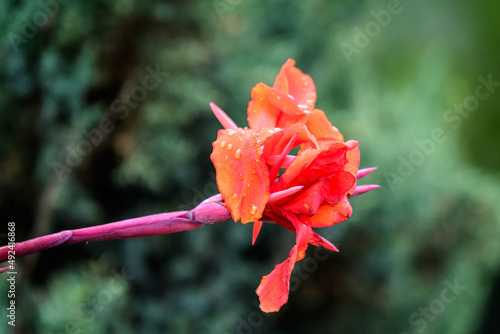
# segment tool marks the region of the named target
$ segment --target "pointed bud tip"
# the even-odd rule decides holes
[[[231,129],[235,130],[239,128],[237,126],[234,122],[223,110],[214,103],[210,101],[210,106],[214,114],[221,124],[225,129]]]
[[[255,243],[262,226],[263,221],[256,221],[253,226],[252,241],[252,247]]]
[[[368,175],[377,169],[377,167],[369,167],[371,168],[367,168],[359,170],[358,171],[356,177],[358,179],[360,179]]]
[[[355,187],[353,192],[352,193],[349,197],[353,197],[358,196],[365,193],[370,191],[382,187],[379,185],[361,185]]]
[[[331,243],[329,243],[330,248],[324,247],[335,252],[339,252],[339,250],[336,246]]]

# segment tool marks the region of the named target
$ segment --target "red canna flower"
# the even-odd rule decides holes
[[[290,276],[295,263],[303,258],[309,243],[336,251],[336,247],[315,233],[312,227],[327,227],[343,221],[351,216],[352,209],[347,198],[356,193],[356,180],[359,164],[358,141],[343,141],[343,136],[328,120],[323,111],[314,108],[316,97],[316,90],[312,79],[294,66],[295,62],[289,59],[282,68],[272,88],[260,82],[252,89],[252,99],[248,107],[248,120],[250,128],[240,128],[217,106],[211,104],[212,110],[226,129],[219,131],[217,140],[213,144],[211,159],[216,169],[218,186],[226,207],[234,220],[244,223],[254,222],[253,243],[257,237],[263,221],[278,223],[296,233],[296,244],[285,261],[277,265],[271,273],[263,278],[257,290],[261,302],[260,307],[265,312],[278,311],[288,298]],[[289,151],[298,145],[301,149],[296,157],[288,155]],[[360,188],[358,193],[376,188],[372,185],[370,189]],[[278,175],[284,167],[284,173]]]
[[[316,90],[312,79],[294,66],[295,62],[289,59],[281,69],[272,88],[260,82],[253,88],[248,109],[249,128],[239,128],[223,111],[211,103],[211,108],[226,130],[219,131],[217,140],[213,144],[211,159],[216,169],[219,194],[207,199],[191,210],[157,214],[112,223],[56,233],[0,247],[0,264],[9,260],[9,265],[0,266],[0,273],[13,269],[14,265],[10,263],[11,253],[15,248],[16,258],[57,246],[92,241],[132,238],[186,231],[210,224],[226,221],[230,217],[243,223],[254,222],[252,244],[256,239],[263,222],[277,223],[296,233],[296,244],[285,261],[277,265],[269,275],[264,276],[256,292],[259,296],[261,309],[266,312],[277,312],[288,300],[290,275],[296,262],[304,258],[308,244],[337,251],[334,245],[314,232],[312,228],[328,227],[348,219],[353,212],[348,199],[379,187],[375,185],[356,186],[356,180],[373,172],[375,168],[358,170],[360,158],[357,140],[344,141],[343,135],[328,121],[323,111],[315,108]],[[288,154],[294,147],[301,147],[296,157]]]

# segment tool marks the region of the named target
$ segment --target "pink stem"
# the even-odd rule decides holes
[[[17,243],[12,247],[16,253],[11,252],[17,258],[57,246],[62,245],[69,245],[81,242],[124,239],[173,233],[195,229],[207,224],[222,222],[230,219],[231,217],[228,211],[221,203],[220,195],[216,195],[204,201],[192,210],[157,214],[110,223],[102,225],[60,232]],[[7,261],[9,253],[12,249],[8,246],[0,247],[0,263]],[[5,267],[0,267],[0,273],[8,269]]]
[[[6,246],[0,247],[0,263],[4,262],[8,260],[9,250],[11,255],[14,255],[15,259],[20,257],[57,246],[62,244],[68,240],[71,237],[72,233],[71,231],[64,231],[56,233],[36,238],[22,242],[16,243],[15,242],[14,247],[10,246]]]

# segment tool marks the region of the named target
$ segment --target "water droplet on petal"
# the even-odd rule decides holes
[[[255,204],[253,205],[252,206],[252,207],[250,211],[250,214],[253,215],[256,213],[257,207]]]
[[[258,155],[262,155],[263,154],[264,146],[263,144],[262,147],[261,145],[258,149],[257,147],[257,153]]]
[[[230,150],[232,150],[233,146],[231,143],[227,145],[227,149]]]
[[[228,156],[227,155],[224,157],[224,161],[227,161],[228,160]]]
[[[226,143],[225,141],[222,141],[220,145],[221,148],[225,148],[224,147]]]
[[[237,150],[234,155],[236,159],[239,159],[241,156],[241,149],[237,149]]]
[[[237,198],[237,194],[235,192],[232,196],[232,199],[236,199]]]
[[[242,181],[243,177],[243,174],[240,173],[239,175],[239,179],[241,179]]]
[[[227,133],[227,135],[231,136],[235,134],[237,132],[234,130],[228,130]]]

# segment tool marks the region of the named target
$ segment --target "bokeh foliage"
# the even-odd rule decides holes
[[[299,264],[294,277],[296,284],[287,305],[277,314],[264,316],[257,310],[255,290],[261,278],[286,257],[295,237],[280,227],[266,225],[255,247],[250,246],[251,227],[229,222],[175,235],[77,245],[53,250],[19,260],[18,333],[174,333],[401,333],[497,333],[500,329],[493,319],[499,310],[500,282],[500,233],[498,133],[500,96],[496,90],[456,126],[443,115],[474,93],[480,75],[500,82],[498,3],[491,1],[400,1],[400,11],[356,53],[347,57],[340,44],[354,45],[355,29],[375,20],[372,13],[388,8],[389,1],[184,1],[96,0],[92,1],[1,1],[0,5],[0,79],[0,205],[4,222],[16,221],[18,240],[66,229],[89,226],[153,213],[190,208],[217,191],[210,154],[219,125],[207,106],[211,100],[223,108],[240,126],[246,125],[246,109],[252,87],[259,81],[270,85],[286,58],[295,58],[298,67],[313,77],[318,90],[317,104],[348,139],[359,139],[363,167],[380,167],[366,182],[382,184],[382,189],[352,200],[354,215],[350,220],[321,233],[338,245],[342,252],[320,259],[309,250],[309,266]],[[65,164],[71,151],[80,147],[105,118],[113,128],[73,167],[61,173],[54,164]],[[421,308],[435,308],[445,286],[456,279],[467,288],[433,318],[418,315]],[[158,69],[165,74],[157,86],[134,100],[146,77]],[[50,19],[29,31],[40,11]],[[428,154],[417,144],[434,141]],[[442,129],[442,141],[432,140],[435,129]],[[404,164],[419,154],[423,152],[418,164]],[[413,313],[426,324],[409,321]],[[0,331],[9,329],[2,321]]]

